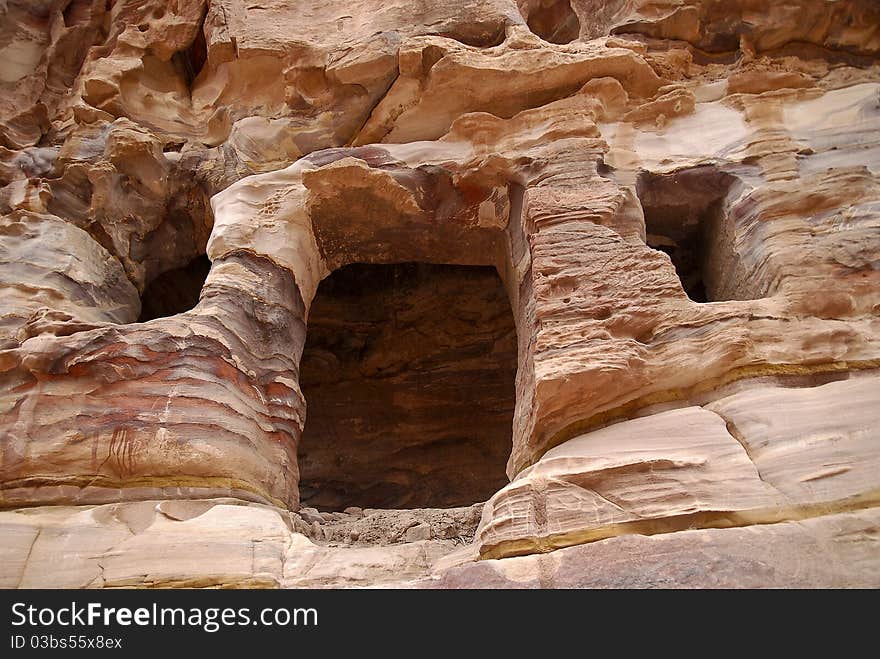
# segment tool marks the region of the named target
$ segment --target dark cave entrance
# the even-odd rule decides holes
[[[163,272],[149,283],[141,296],[141,312],[138,322],[144,322],[158,318],[171,316],[194,309],[199,300],[201,291],[211,267],[211,262],[205,254],[197,257],[184,266]]]
[[[727,292],[731,286],[729,279],[734,273],[731,263],[730,247],[732,243],[731,230],[724,211],[723,202],[735,181],[734,177],[711,166],[700,166],[666,174],[642,173],[637,180],[636,190],[644,212],[647,245],[669,255],[685,292],[692,301],[700,303],[730,299]]]
[[[339,269],[322,281],[309,313],[307,338],[301,363],[300,383],[307,402],[307,420],[299,448],[301,505],[331,511],[353,506],[364,508],[446,508],[482,502],[508,482],[504,467],[510,452],[517,358],[516,328],[507,295],[495,268],[405,263],[389,265],[352,264]]]

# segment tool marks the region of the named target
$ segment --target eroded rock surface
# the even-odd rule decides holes
[[[8,586],[404,586],[425,587],[878,586],[877,520],[880,359],[880,9],[873,0],[787,0],[767,6],[747,0],[535,0],[306,2],[11,0],[0,5],[0,485],[1,581]],[[345,314],[376,311],[372,289],[338,309],[316,299],[321,281],[348,265],[405,263],[496,268],[516,331],[490,324],[492,348],[464,320],[470,312],[495,318],[500,289],[482,306],[452,285],[456,301],[431,307],[427,291],[410,294],[421,347],[436,347],[430,369],[448,377],[442,390],[473,409],[463,447],[450,448],[422,421],[396,434],[400,420],[379,396],[347,410],[350,432],[311,451],[308,376],[341,408],[347,366],[302,357],[310,327],[346,326]],[[402,367],[396,384],[408,410],[449,410],[450,400],[430,405],[404,336],[394,335],[360,363]],[[474,508],[363,514],[367,506],[411,506],[413,490],[447,493],[443,507],[488,500],[476,529]],[[344,490],[355,498],[399,469],[395,494],[382,502],[347,500],[321,469],[349,464]],[[495,376],[516,366],[514,389],[502,404]],[[506,478],[474,468],[485,455],[506,463]],[[486,480],[455,490],[454,470],[469,469]],[[357,447],[363,428],[393,456]],[[351,509],[313,514],[307,503]],[[431,445],[435,454],[399,450]]]

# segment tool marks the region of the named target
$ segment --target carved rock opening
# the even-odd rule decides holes
[[[570,0],[521,0],[519,4],[520,10],[530,30],[544,40],[551,43],[562,44],[570,43],[578,38],[580,30],[580,22],[577,15],[572,8]]]
[[[183,51],[177,53],[174,57],[179,61],[179,65],[183,70],[187,85],[191,87],[194,81],[199,75],[207,60],[207,44],[204,33],[204,29],[201,25],[200,28],[196,33],[193,43]]]
[[[409,263],[388,265],[351,264],[336,271],[322,282],[309,312],[307,339],[301,363],[300,381],[307,404],[307,418],[299,449],[301,504],[325,510],[341,510],[350,506],[369,508],[445,508],[481,502],[506,483],[505,464],[510,452],[516,366],[516,332],[507,294],[494,268]]]
[[[732,299],[730,292],[734,287],[729,280],[737,269],[732,266],[732,235],[723,204],[736,178],[711,166],[702,166],[664,174],[643,173],[638,177],[636,189],[644,211],[647,245],[669,255],[685,292],[692,301],[699,303]]]
[[[166,271],[154,279],[145,289],[141,297],[141,313],[139,323],[158,318],[171,316],[191,310],[198,303],[201,291],[210,270],[211,262],[204,254],[182,267]]]

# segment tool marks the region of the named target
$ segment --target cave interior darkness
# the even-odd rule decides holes
[[[685,292],[692,301],[702,303],[723,300],[721,278],[726,275],[722,253],[724,245],[730,240],[728,223],[723,211],[723,202],[733,183],[733,177],[710,166],[700,166],[665,174],[642,173],[637,180],[636,191],[643,209],[648,246],[666,253],[670,258]]]
[[[196,306],[212,263],[204,253],[184,266],[166,271],[151,281],[145,288],[141,296],[141,311],[138,322],[144,322],[158,318],[171,316],[191,310]]]
[[[504,468],[510,452],[517,357],[516,331],[507,293],[494,267],[406,263],[379,265],[357,263],[340,268],[322,281],[309,312],[307,338],[301,362],[300,382],[307,404],[307,419],[298,452],[301,504],[325,511],[341,511],[348,507],[399,509],[408,508],[446,508],[481,503],[508,482]]]

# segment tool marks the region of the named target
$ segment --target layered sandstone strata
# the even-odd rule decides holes
[[[870,0],[789,0],[771,5],[745,0],[482,0],[478,2],[246,1],[12,0],[0,5],[0,288],[0,487],[3,584],[60,586],[168,585],[669,586],[877,586],[880,582],[877,509],[880,360],[880,8]],[[495,268],[506,296],[481,297],[467,281],[448,279],[433,292],[408,281],[407,295],[390,304],[375,286],[342,304],[322,303],[320,283],[349,267],[405,263]],[[369,403],[351,407],[345,431],[309,436],[309,398],[332,401],[375,385],[370,365],[396,365],[402,374]],[[388,303],[386,335],[318,362],[302,356],[306,344]],[[488,455],[505,460],[507,480],[485,471],[485,485],[451,493],[455,473]],[[436,403],[413,372],[446,374],[446,395],[468,393],[454,405]],[[418,500],[426,510],[363,511],[366,506],[402,506],[416,489],[450,497]],[[382,402],[396,396],[419,420],[407,426]],[[478,526],[469,508],[435,511],[487,496]],[[516,367],[515,388],[505,403],[501,376]],[[356,504],[374,484],[391,498]],[[64,549],[65,570],[45,571]],[[434,346],[430,360],[409,351]],[[481,315],[499,320],[474,330]]]

